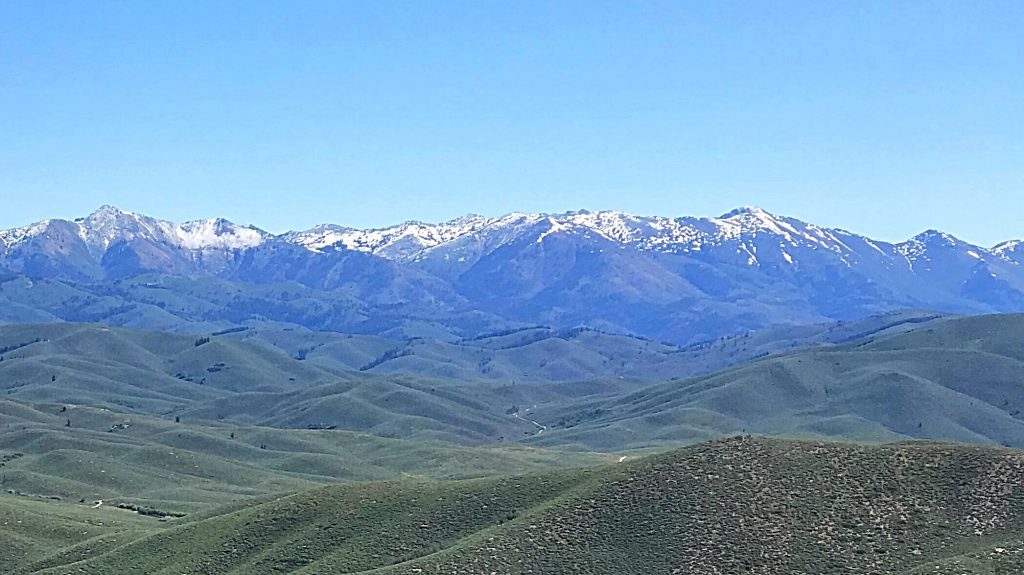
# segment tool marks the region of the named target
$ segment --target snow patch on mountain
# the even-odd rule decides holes
[[[52,220],[44,220],[28,226],[4,230],[0,230],[0,241],[5,248],[9,248],[29,239],[44,234],[49,227]]]
[[[927,249],[924,243],[916,239],[912,239],[895,246],[894,251],[903,256],[910,261],[914,261],[924,256],[927,250]]]
[[[377,254],[397,251],[389,249],[401,245],[405,246],[393,255],[399,259],[477,231],[496,220],[474,215],[469,215],[446,223],[433,225],[415,221],[411,221],[385,228],[362,230],[327,224],[302,232],[291,232],[282,236],[285,241],[303,246],[311,251],[318,252],[345,249]]]
[[[271,235],[254,227],[237,225],[223,219],[202,220],[177,224],[126,211],[107,205],[87,216],[70,222],[59,220],[45,220],[26,227],[0,231],[0,241],[8,249],[35,237],[45,237],[58,223],[74,226],[70,229],[95,253],[103,253],[113,244],[123,241],[145,240],[168,246],[191,251],[237,249],[243,249],[258,246],[268,239]]]
[[[148,240],[183,249],[197,251],[212,249],[243,249],[257,246],[264,242],[270,234],[250,226],[240,226],[223,219],[200,220],[177,224],[122,210],[112,206],[104,206],[92,214],[75,222],[79,227],[79,234],[89,247],[102,251],[118,241]]]
[[[116,242],[144,240],[187,251],[248,249],[273,241],[287,242],[317,253],[351,249],[406,263],[431,259],[467,263],[513,242],[540,243],[550,237],[572,234],[587,242],[598,238],[645,252],[705,256],[714,253],[737,255],[735,262],[753,266],[784,264],[796,265],[810,250],[832,252],[847,267],[867,258],[906,261],[913,267],[915,260],[930,260],[929,251],[949,248],[981,261],[992,260],[1015,261],[1021,258],[1023,241],[1006,242],[990,250],[971,245],[932,229],[899,244],[888,244],[837,229],[824,228],[748,206],[712,218],[639,216],[617,211],[576,211],[557,214],[536,214],[516,212],[498,217],[487,217],[473,214],[437,224],[411,221],[383,228],[362,230],[331,224],[275,236],[251,226],[242,226],[223,219],[199,220],[178,224],[126,211],[106,205],[90,215],[70,222],[47,220],[26,227],[0,231],[0,245],[6,251],[30,238],[46,235],[57,223],[78,234],[92,253],[103,253]]]
[[[928,230],[907,241],[894,246],[894,251],[903,256],[911,263],[918,261],[931,261],[935,254],[944,253],[957,253],[984,262],[988,256],[996,259],[1000,259],[1000,253],[994,250],[989,250],[969,244],[949,234],[935,230]]]
[[[333,226],[322,226],[306,231],[287,234],[284,239],[316,252],[341,248],[361,251],[399,260],[417,260],[436,250],[472,236],[491,250],[525,234],[536,234],[531,240],[538,243],[553,234],[579,233],[585,236],[590,234],[644,251],[671,253],[699,252],[730,242],[744,242],[763,236],[777,236],[791,246],[805,245],[841,253],[852,251],[834,232],[792,219],[775,216],[760,208],[744,207],[715,218],[638,216],[616,211],[580,211],[557,214],[534,214],[514,213],[494,218],[473,215],[438,224],[409,222],[386,228],[363,230]],[[744,250],[750,253],[751,265],[756,265],[757,259],[748,245]]]
[[[992,248],[991,252],[998,255],[1004,255],[1015,252],[1020,251],[1024,244],[1024,240],[1013,240],[1001,243]]]
[[[270,235],[252,226],[240,226],[223,219],[211,219],[187,222],[174,228],[178,246],[192,250],[219,249],[231,249],[236,250],[250,248],[261,245]]]

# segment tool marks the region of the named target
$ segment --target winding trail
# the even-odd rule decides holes
[[[549,428],[533,420],[522,417],[518,412],[512,414],[515,418],[528,423],[532,424],[539,429],[535,435],[539,435]]]

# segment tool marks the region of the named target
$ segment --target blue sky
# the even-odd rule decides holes
[[[616,209],[646,214],[714,215],[745,204],[894,241],[933,226],[985,245],[1024,233],[1024,2],[728,2],[523,1],[295,2],[226,1],[94,2],[0,0],[0,228],[50,217],[81,216],[106,203],[174,220],[220,216],[278,231],[328,222],[376,227],[406,219],[438,221],[466,213]]]

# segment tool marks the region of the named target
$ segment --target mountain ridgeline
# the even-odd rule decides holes
[[[469,217],[438,225],[411,223],[376,231],[329,226],[277,235],[218,219],[176,224],[107,207],[79,221],[52,220],[0,233],[0,567],[11,574],[216,573],[488,573],[997,575],[1024,570],[1024,455],[1024,413],[1024,313],[1024,282],[1024,250],[1013,241],[987,250],[934,231],[895,245],[746,208],[713,219],[638,217],[613,212]]]
[[[411,222],[380,230],[359,230],[332,225],[278,235],[219,219],[176,224],[106,206],[78,221],[50,220],[0,233],[0,322],[102,322],[119,326],[189,332],[215,331],[265,321],[309,328],[398,338],[423,337],[452,340],[538,325],[559,329],[585,326],[685,345],[779,324],[804,324],[864,317],[888,310],[910,308],[969,313],[1024,311],[1024,248],[1016,241],[985,249],[933,230],[896,245],[771,214],[756,208],[741,208],[717,218],[640,217],[616,212],[509,215],[495,218],[471,216],[436,225]]]

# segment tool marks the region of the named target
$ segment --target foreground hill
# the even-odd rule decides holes
[[[869,447],[837,444],[734,438],[608,467],[507,478],[448,482],[400,482],[326,487],[190,520],[165,529],[156,528],[133,541],[101,545],[91,553],[79,548],[24,567],[14,573],[85,574],[245,573],[506,574],[534,573],[642,575],[749,573],[765,575],[834,574],[907,575],[925,573],[984,575],[1019,572],[1024,566],[1020,534],[1024,521],[1024,455],[1012,450],[939,444],[907,444]]]
[[[266,320],[314,329],[394,337],[422,336],[451,340],[538,324],[566,330],[581,325],[684,345],[771,326],[855,319],[899,308],[929,308],[954,313],[1024,312],[1024,252],[1014,240],[991,248],[976,246],[932,229],[896,245],[747,207],[712,218],[638,216],[617,212],[509,215],[496,218],[471,216],[440,224],[407,223],[380,230],[355,230],[331,225],[278,235],[218,219],[177,224],[107,206],[77,220],[48,220],[0,233],[0,322],[102,322],[126,327],[189,331],[213,331]]]
[[[902,333],[877,335],[842,345],[813,348],[763,359],[708,376],[656,384],[642,389],[580,403],[538,406],[530,416],[550,429],[531,441],[549,445],[577,444],[592,449],[612,450],[683,441],[691,442],[741,432],[776,435],[830,437],[875,441],[920,438],[1024,446],[1024,315],[1001,315],[961,318],[931,323]]]

